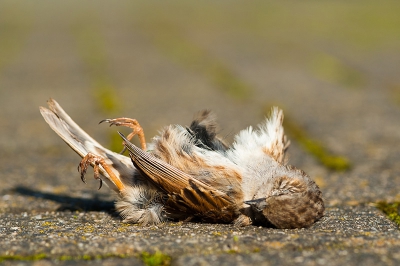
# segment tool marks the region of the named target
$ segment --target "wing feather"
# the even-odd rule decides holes
[[[196,216],[220,217],[220,220],[231,220],[223,217],[233,216],[232,210],[236,208],[234,200],[225,193],[212,187],[188,174],[157,158],[151,154],[142,150],[131,143],[125,138],[123,134],[119,133],[123,139],[126,147],[130,153],[131,158],[135,166],[139,169],[158,187],[170,195],[169,201],[174,201],[171,205],[183,212],[189,210]]]

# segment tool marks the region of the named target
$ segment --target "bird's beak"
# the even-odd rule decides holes
[[[244,203],[249,205],[253,208],[258,209],[256,210],[261,211],[267,206],[266,199],[267,198],[260,198],[258,199],[251,200],[247,201],[244,201]]]

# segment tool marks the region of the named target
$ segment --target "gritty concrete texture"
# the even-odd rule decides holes
[[[0,3],[0,181],[0,263],[6,265],[157,265],[399,265],[400,261],[400,228],[375,207],[378,201],[400,202],[400,133],[400,47],[398,32],[400,5],[396,1],[336,3],[329,1],[282,2],[256,1],[239,3],[206,1],[202,2],[173,1],[166,3],[155,1],[38,1],[6,1]],[[115,196],[106,186],[97,191],[98,183],[88,173],[87,184],[82,183],[76,169],[80,158],[46,125],[37,108],[45,105],[49,97],[55,98],[79,125],[103,145],[118,150],[120,144],[115,129],[97,123],[102,119],[124,116],[138,119],[149,139],[167,124],[189,124],[194,113],[202,109],[213,109],[219,118],[221,135],[230,141],[238,130],[260,123],[270,105],[277,105],[284,109],[286,117],[307,134],[307,138],[323,145],[327,153],[346,158],[351,164],[351,169],[341,172],[332,171],[320,163],[293,135],[289,155],[289,163],[307,172],[321,187],[327,208],[324,218],[308,229],[281,230],[251,226],[243,228],[219,224],[169,223],[146,227],[122,223],[113,206]]]

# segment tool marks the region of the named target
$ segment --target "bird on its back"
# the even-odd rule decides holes
[[[289,144],[283,130],[283,112],[277,108],[272,109],[271,116],[255,129],[250,127],[239,132],[235,137],[234,143],[229,147],[217,134],[215,116],[209,111],[200,112],[189,126],[171,125],[164,128],[150,143],[146,144],[143,130],[136,120],[127,118],[107,119],[102,121],[118,126],[128,126],[134,131],[126,137],[120,133],[125,147],[129,152],[129,157],[113,152],[103,147],[80,128],[65,112],[55,100],[51,99],[48,102],[50,110],[41,106],[40,111],[48,124],[65,142],[83,158],[79,166],[82,181],[89,165],[94,167],[95,178],[103,181],[119,195],[115,207],[126,223],[154,224],[170,220],[177,220],[222,223],[232,223],[239,226],[244,226],[252,224],[280,228],[293,228],[308,227],[323,216],[324,206],[321,192],[316,184],[302,171],[285,164],[285,153]],[[129,141],[137,133],[141,142],[141,148],[137,147]]]

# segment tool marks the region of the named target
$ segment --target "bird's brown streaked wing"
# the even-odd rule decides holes
[[[166,211],[170,213],[171,217],[176,216],[176,218],[182,217],[195,217],[204,222],[220,222],[229,223],[235,220],[239,213],[238,205],[230,201],[222,202],[224,205],[221,206],[221,201],[217,201],[212,192],[204,189],[193,184],[193,187],[188,187],[180,191],[180,193],[175,193],[169,196],[166,206]]]
[[[137,168],[141,170],[147,177],[161,189],[165,191],[171,196],[179,198],[185,206],[198,213],[205,213],[211,210],[222,210],[228,208],[234,204],[233,200],[226,194],[196,179],[192,176],[157,158],[149,153],[142,150],[131,143],[125,138],[123,134],[119,133],[125,142],[124,144],[129,151],[133,162]]]

